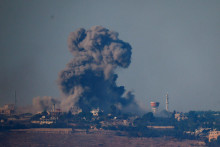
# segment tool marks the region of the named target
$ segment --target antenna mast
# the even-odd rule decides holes
[[[168,98],[168,92],[166,95],[166,111],[168,111],[168,103],[169,105]]]
[[[17,102],[16,95],[16,89],[15,91],[15,107]]]

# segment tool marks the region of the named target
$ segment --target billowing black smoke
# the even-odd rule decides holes
[[[70,51],[74,57],[67,65],[65,69],[59,73],[59,77],[58,82],[60,88],[64,96],[61,104],[63,109],[68,110],[75,106],[80,108],[83,110],[90,110],[94,108],[99,108],[108,112],[110,108],[113,105],[122,110],[134,109],[138,109],[138,105],[137,105],[131,92],[126,92],[124,86],[116,86],[117,75],[114,70],[119,67],[123,68],[127,68],[131,61],[131,46],[127,43],[119,39],[118,38],[118,33],[109,30],[100,26],[95,26],[88,30],[81,28],[74,32],[70,33],[68,40],[68,46]]]

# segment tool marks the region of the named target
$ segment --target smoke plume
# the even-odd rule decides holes
[[[33,108],[32,108],[34,112],[44,111],[51,110],[52,110],[54,104],[56,104],[58,107],[60,103],[60,101],[58,101],[58,100],[51,97],[52,96],[47,96],[39,97],[40,96],[33,98],[33,105],[32,103]]]
[[[139,108],[135,101],[132,93],[125,90],[124,86],[117,86],[116,83],[118,76],[115,72],[115,68],[127,68],[131,61],[132,48],[129,44],[123,41],[118,38],[118,33],[107,29],[103,27],[99,26],[95,26],[87,30],[81,28],[75,31],[70,33],[68,40],[68,46],[69,50],[74,57],[66,66],[66,68],[59,73],[58,83],[61,91],[64,96],[61,105],[62,105],[62,109],[69,110],[73,107],[78,107],[84,110],[90,110],[94,108],[99,108],[106,111],[110,111],[110,106],[114,105],[123,111],[129,108],[133,109],[132,111]]]

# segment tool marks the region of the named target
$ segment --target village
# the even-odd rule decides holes
[[[200,140],[203,145],[219,141],[220,135],[220,112],[208,111],[191,111],[187,113],[177,112],[173,112],[161,111],[160,114],[163,113],[163,116],[160,116],[158,111],[157,113],[149,112],[141,116],[136,115],[129,113],[122,113],[114,107],[112,105],[112,109],[110,113],[106,113],[98,108],[92,110],[88,112],[84,112],[80,110],[73,112],[64,112],[60,109],[56,109],[55,105],[51,106],[52,109],[34,114],[28,113],[21,114],[17,114],[15,105],[11,104],[5,105],[0,109],[0,114],[1,130],[14,130],[18,131],[22,129],[28,131],[28,128],[37,132],[72,133],[80,130],[84,130],[88,133],[93,131],[106,130],[120,131],[119,135],[129,136],[136,137],[158,137],[167,136],[174,137],[180,139],[187,139]]]

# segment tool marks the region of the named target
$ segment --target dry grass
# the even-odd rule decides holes
[[[85,131],[79,130],[74,133],[70,134],[55,133],[33,132],[18,131],[8,132],[1,132],[0,135],[0,146],[6,147],[10,146],[15,147],[45,147],[43,146],[57,147],[61,146],[68,147],[97,147],[101,146],[106,147],[143,147],[179,147],[188,147],[193,145],[191,144],[195,144],[199,142],[198,141],[188,140],[179,141],[173,138],[136,138],[123,136],[119,136],[115,135],[116,131],[108,131],[102,130],[94,131],[90,130],[89,133]]]

